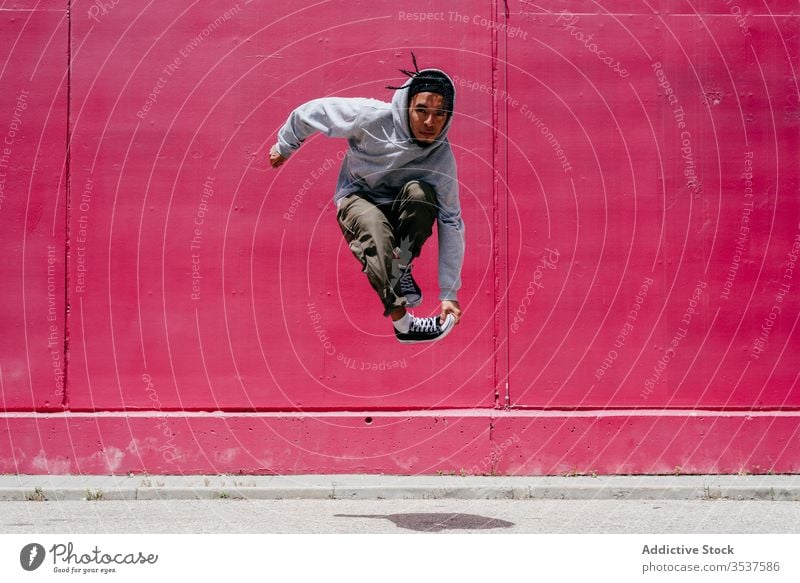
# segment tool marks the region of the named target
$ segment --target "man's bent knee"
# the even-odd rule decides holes
[[[419,202],[426,202],[435,204],[436,198],[436,193],[434,188],[429,184],[420,180],[411,180],[405,186],[406,194],[409,198]]]

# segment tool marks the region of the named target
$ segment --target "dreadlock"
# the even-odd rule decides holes
[[[443,96],[445,109],[450,115],[452,113],[454,97],[454,88],[449,78],[443,73],[434,69],[427,69],[419,70],[416,57],[413,51],[411,51],[412,60],[414,67],[413,71],[405,69],[399,69],[400,72],[409,77],[409,81],[398,87],[392,86],[387,86],[388,89],[398,90],[405,89],[409,90],[408,95],[409,101],[413,95],[423,92],[431,92],[439,94]]]

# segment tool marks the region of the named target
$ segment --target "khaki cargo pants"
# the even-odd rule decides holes
[[[420,254],[423,244],[430,237],[437,214],[437,197],[434,189],[424,182],[415,180],[405,184],[392,203],[377,205],[371,201],[368,194],[361,192],[352,193],[340,201],[337,216],[338,222],[352,252],[361,264],[362,270],[384,305],[384,316],[388,316],[395,309],[405,306],[405,297],[397,295],[396,290],[401,273],[398,265],[406,265]]]

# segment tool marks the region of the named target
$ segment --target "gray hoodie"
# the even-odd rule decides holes
[[[342,164],[334,197],[336,203],[353,192],[367,192],[375,203],[389,202],[409,180],[421,180],[431,185],[436,191],[438,204],[439,274],[440,300],[456,300],[461,283],[461,271],[464,253],[464,224],[461,217],[456,164],[447,136],[454,116],[450,116],[436,142],[428,146],[420,146],[413,140],[408,119],[408,88],[395,91],[391,104],[368,98],[322,98],[305,103],[293,111],[278,134],[277,151],[286,159],[299,148],[303,141],[318,131],[330,137],[343,137],[348,139],[349,147]]]

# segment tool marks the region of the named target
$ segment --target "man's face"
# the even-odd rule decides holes
[[[434,142],[440,135],[449,116],[444,109],[444,99],[441,94],[430,92],[422,92],[413,95],[409,109],[409,120],[412,133],[417,141],[427,144]]]

